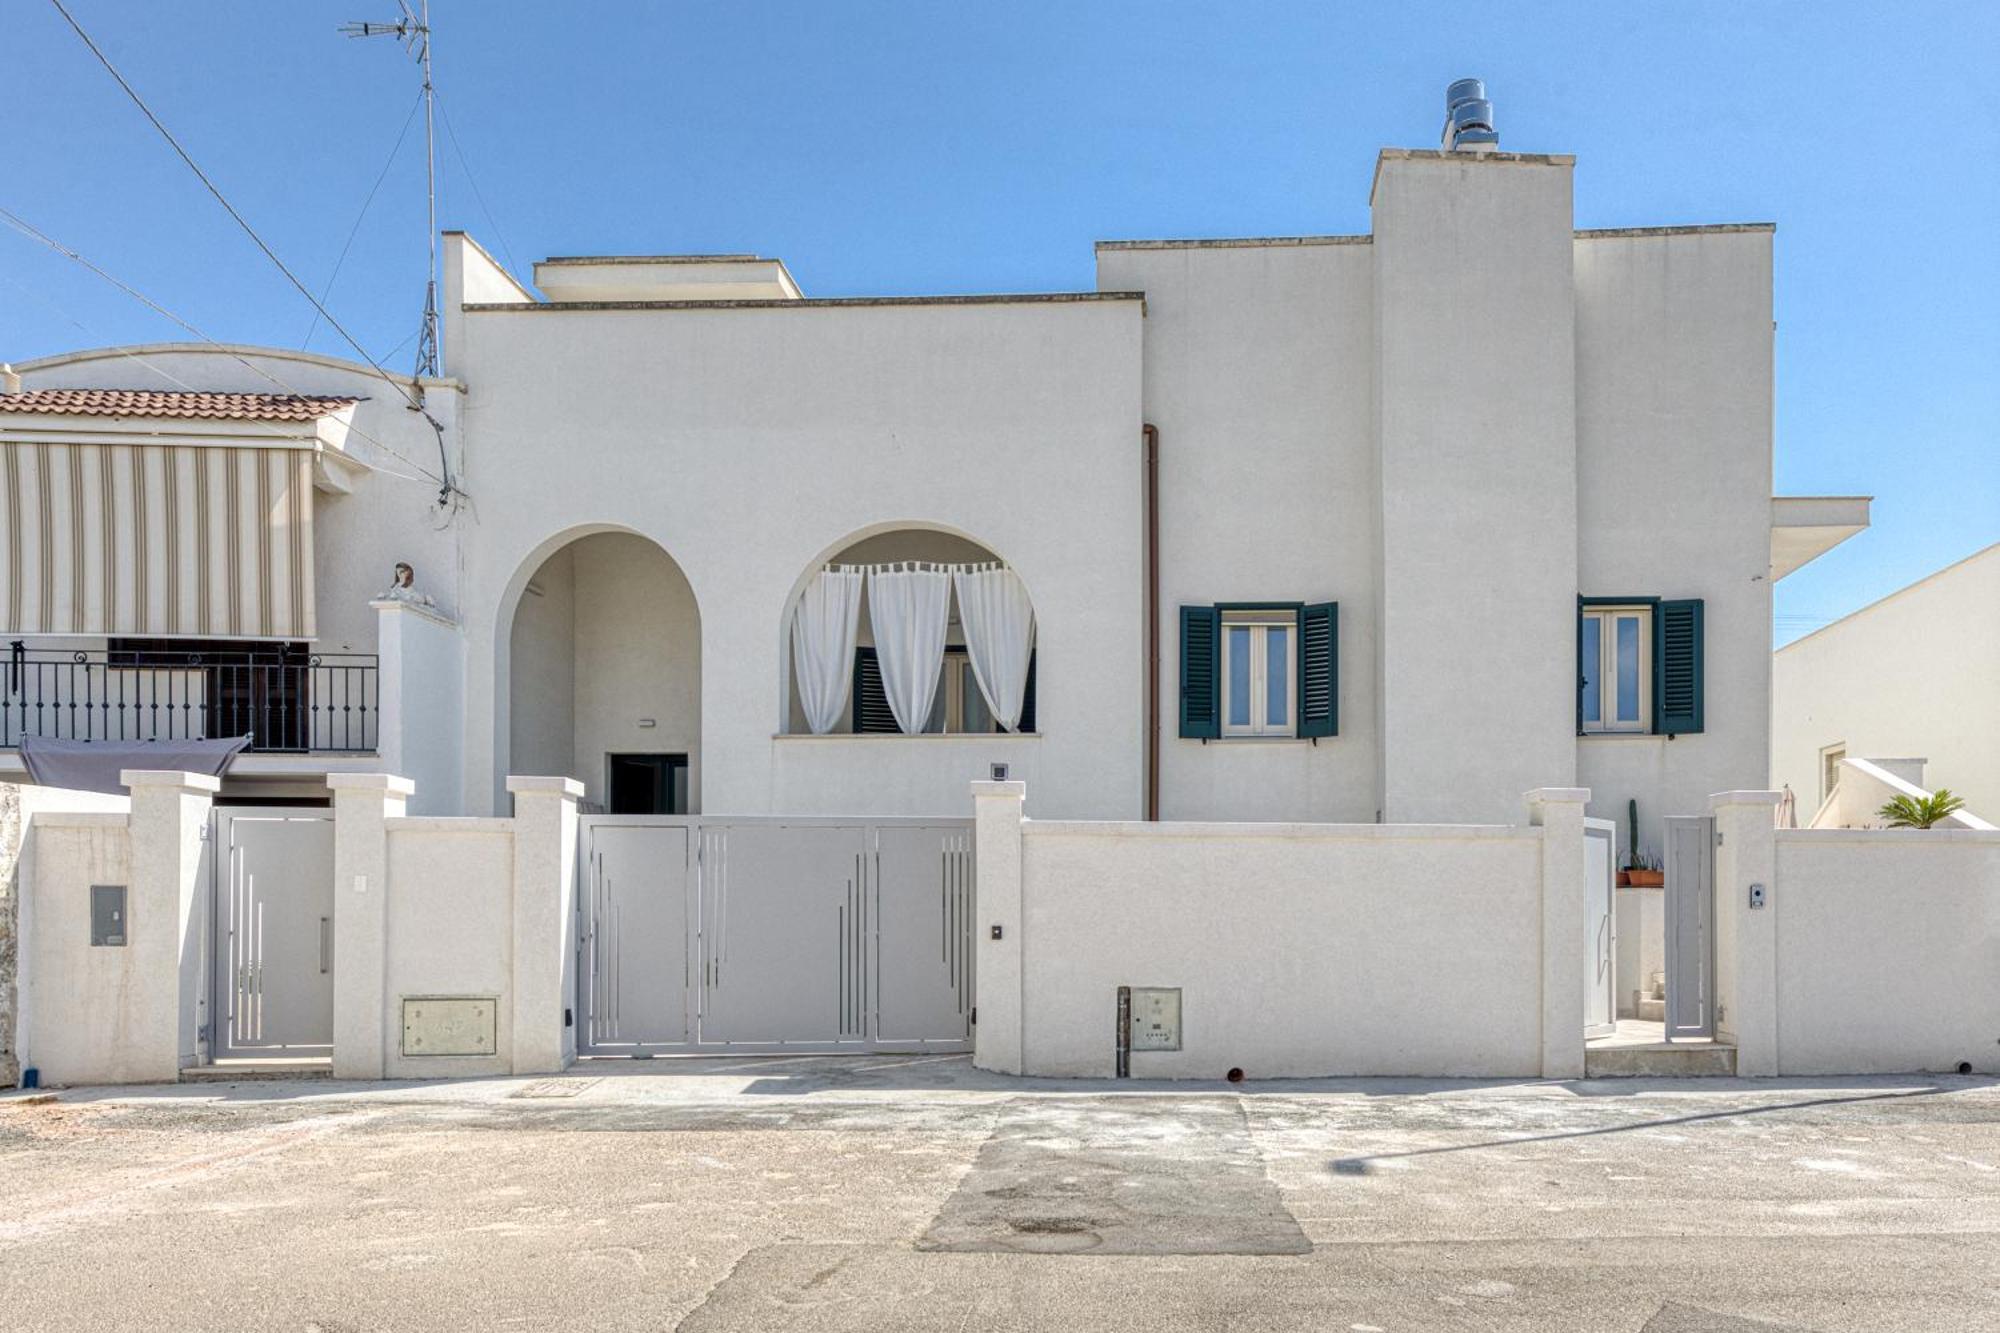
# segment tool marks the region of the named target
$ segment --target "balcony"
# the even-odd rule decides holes
[[[18,644],[0,658],[0,749],[17,748],[23,736],[89,741],[135,741],[250,736],[249,752],[269,754],[359,754],[376,752],[379,711],[378,661],[373,654],[311,654],[279,649],[181,651],[119,648],[82,651],[31,651]]]

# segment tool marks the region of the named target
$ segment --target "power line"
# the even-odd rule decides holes
[[[385,370],[298,278],[231,203],[87,33],[60,0],[50,1],[104,68],[228,214],[301,295],[309,301],[330,326],[390,385],[405,399],[410,409],[421,414],[436,433],[442,474],[439,504],[447,504],[456,487],[450,477],[449,457],[445,446],[443,427],[425,408],[420,393],[415,396]]]
[[[247,369],[283,391],[294,396],[309,396],[244,357],[174,312],[4,207],[0,205],[0,222],[73,261],[191,334],[222,351]],[[424,480],[446,485],[446,481],[359,427],[350,427],[351,431],[390,456],[416,469]],[[130,353],[121,353],[186,389],[196,391],[168,372]],[[66,311],[53,307],[95,340],[98,335]]]
[[[448,112],[441,98],[437,98],[437,103],[441,119],[463,170],[484,215],[492,228],[511,269],[518,273],[521,269],[512,253],[505,236],[486,200],[461,145]]]
[[[395,161],[422,102],[420,98],[414,102],[390,153],[361,207],[346,239],[320,298],[322,302],[329,298],[347,257],[376,195]],[[319,323],[318,309],[300,346],[301,351],[306,348]],[[393,351],[384,357],[385,362]]]

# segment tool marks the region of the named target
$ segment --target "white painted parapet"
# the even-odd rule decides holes
[[[1542,829],[1541,890],[1541,1075],[1545,1078],[1578,1078],[1584,1075],[1584,1030],[1587,1014],[1587,988],[1584,818],[1591,791],[1581,788],[1541,788],[1526,793],[1530,823]]]
[[[1777,963],[1777,940],[1783,895],[1776,879],[1774,814],[1783,794],[1773,791],[1733,791],[1714,794],[1709,800],[1717,843],[1714,849],[1715,994],[1717,1038],[1737,1045],[1737,1073],[1742,1076],[1766,1076],[1779,1074]],[[1763,888],[1761,908],[1750,906],[1752,885]]]
[[[1026,789],[1024,781],[981,781],[971,783],[975,807],[975,886],[974,928],[977,937],[974,1065],[983,1069],[1016,1075],[1023,1072],[1022,919],[1022,826]],[[1001,937],[992,938],[997,926]]]
[[[333,793],[335,820],[334,889],[335,975],[333,1072],[337,1078],[376,1079],[384,1077],[388,1035],[386,1012],[386,953],[388,922],[388,871],[387,820],[403,817],[415,784],[410,779],[386,773],[335,773],[326,780]]]
[[[464,809],[462,771],[463,745],[464,647],[459,625],[434,609],[393,599],[369,603],[377,614],[379,682],[377,741],[381,773],[409,774],[419,794],[411,803],[415,814],[454,814]]]
[[[514,802],[513,883],[513,1069],[516,1074],[561,1072],[575,1057],[575,1029],[570,1010],[575,988],[573,931],[575,911],[578,804],[586,788],[568,777],[514,776],[506,781]]]

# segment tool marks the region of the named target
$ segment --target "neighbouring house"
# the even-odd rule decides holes
[[[1946,788],[1965,800],[1968,814],[1993,819],[2000,810],[2000,544],[1992,545],[1778,649],[1772,660],[1773,698],[1771,781],[1793,791],[1800,824],[1848,825],[1867,820],[1889,795]],[[1842,784],[1856,787],[1842,808]]]

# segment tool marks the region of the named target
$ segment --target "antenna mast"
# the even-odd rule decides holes
[[[426,127],[426,153],[429,263],[425,301],[414,369],[420,401],[423,393],[422,379],[439,375],[438,310],[437,296],[438,270],[437,190],[435,162],[435,90],[433,85],[427,0],[419,0],[419,8],[413,11],[407,0],[398,0],[403,17],[395,23],[349,22],[338,30],[353,39],[384,35],[397,37],[421,67]]]

